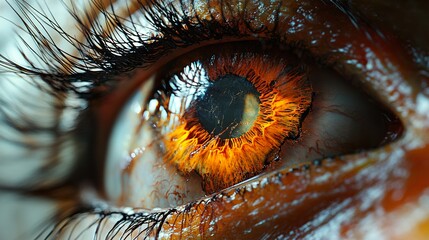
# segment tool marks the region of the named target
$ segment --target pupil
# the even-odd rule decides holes
[[[197,103],[197,116],[201,124],[205,130],[212,134],[217,135],[222,139],[235,138],[239,137],[251,129],[258,116],[260,100],[259,98],[260,94],[256,89],[246,78],[230,74],[220,77],[211,84],[202,98]]]

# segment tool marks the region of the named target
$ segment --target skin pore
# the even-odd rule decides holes
[[[393,3],[381,0],[375,1],[350,1],[352,11],[356,11],[369,23],[395,35],[399,40],[385,43],[375,36],[374,41],[380,43],[374,51],[378,55],[392,57],[392,61],[400,75],[388,88],[380,79],[381,75],[376,75],[367,83],[381,101],[389,105],[393,112],[399,116],[405,127],[405,134],[400,140],[372,151],[301,167],[292,171],[288,169],[280,170],[255,183],[246,183],[238,190],[230,189],[184,209],[172,209],[166,214],[154,214],[153,218],[164,221],[162,225],[155,225],[162,233],[159,237],[187,238],[191,237],[198,238],[202,236],[216,239],[244,237],[258,239],[269,236],[304,238],[345,238],[426,239],[429,235],[429,182],[425,180],[429,166],[426,157],[429,153],[429,112],[428,69],[429,33],[423,29],[429,29],[426,17],[429,6],[425,1],[413,1],[409,3]],[[0,183],[0,211],[4,213],[0,218],[0,239],[30,239],[72,212],[83,202],[99,205],[98,193],[83,187],[87,182],[78,176],[87,176],[93,168],[85,169],[84,163],[72,179],[58,180],[58,174],[47,175],[44,187],[30,185],[32,178],[17,182],[5,174]],[[91,139],[91,144],[82,140],[87,138],[85,124],[73,136],[79,144],[65,155],[85,156],[89,159],[93,156],[103,155],[103,140],[108,139],[109,129],[113,123],[115,115],[127,95],[138,85],[138,80],[133,83],[123,84],[110,94],[91,103],[91,113],[99,130]],[[121,209],[110,209],[118,214],[107,214],[100,208],[76,216],[62,232],[56,231],[52,238],[67,238],[72,232],[76,233],[72,239],[79,237],[87,239],[94,234],[94,228],[81,235],[77,234],[85,229],[90,229],[100,216],[107,216],[100,228],[100,239],[106,236],[115,223],[122,220]],[[0,158],[9,154],[4,145],[0,145]],[[135,219],[136,225],[141,216],[131,214],[139,210],[127,210]],[[129,232],[131,237],[137,237],[139,228]],[[96,149],[93,155],[86,154],[90,147]],[[146,222],[141,222],[142,227],[151,226]],[[364,41],[356,34],[355,41]],[[17,46],[3,44],[2,48]],[[401,87],[407,87],[412,90],[406,91]],[[118,238],[124,232],[118,231]]]

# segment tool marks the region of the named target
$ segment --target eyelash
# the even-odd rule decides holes
[[[27,3],[23,2],[17,2],[18,6],[15,10],[23,22],[27,22],[26,29],[28,33],[36,43],[37,49],[32,48],[22,39],[27,51],[36,55],[41,64],[28,60],[27,66],[23,66],[0,55],[0,66],[8,71],[32,78],[37,76],[49,86],[43,90],[55,96],[71,92],[86,100],[97,98],[106,93],[93,90],[106,87],[110,90],[114,88],[116,76],[130,71],[136,68],[144,68],[151,65],[174,49],[187,47],[211,39],[220,39],[226,36],[243,37],[252,34],[263,34],[272,41],[276,41],[277,36],[275,30],[261,29],[252,29],[250,24],[244,19],[236,19],[232,22],[219,23],[212,15],[211,20],[189,19],[184,10],[186,5],[182,2],[180,11],[172,6],[155,1],[150,1],[151,7],[146,7],[143,2],[138,1],[141,13],[149,22],[155,31],[163,34],[143,38],[135,28],[139,23],[130,18],[129,23],[131,27],[117,24],[123,20],[112,11],[96,7],[97,12],[88,15],[86,19],[82,19],[79,12],[71,9],[71,13],[79,25],[79,29],[84,36],[84,40],[79,40],[68,34],[55,22],[50,21],[47,14],[39,12]],[[95,224],[100,227],[104,219],[115,216],[121,216],[114,228],[109,232],[112,236],[123,230],[125,235],[130,233],[143,224],[149,223],[147,237],[156,231],[156,238],[167,216],[179,210],[173,208],[166,211],[154,213],[136,213],[112,212],[105,208],[98,208],[93,205],[90,209],[83,208],[59,222],[60,229],[52,230],[45,238],[54,237],[75,218],[85,214],[99,215]],[[39,34],[38,22],[58,33],[65,40],[69,40],[79,56],[72,56],[56,46],[50,35]],[[216,201],[223,193],[217,193],[211,198],[186,205],[182,214],[186,214],[191,207],[201,204],[205,205]],[[358,21],[342,2],[332,0],[333,5],[346,13],[353,22]],[[92,22],[90,27],[84,24],[90,18],[103,15],[108,22],[104,24],[99,20]],[[238,23],[243,20],[249,34],[243,35]],[[106,37],[103,29],[112,29],[119,31]],[[125,43],[120,35],[127,36]],[[26,53],[22,51],[23,57],[27,59]],[[97,6],[95,0],[91,4]],[[295,43],[298,48],[300,43]]]
[[[93,12],[84,19],[80,17],[78,12],[71,12],[85,40],[80,40],[70,35],[54,22],[49,20],[48,16],[41,13],[25,2],[18,2],[18,7],[15,11],[27,14],[21,16],[22,21],[26,23],[26,29],[39,48],[34,49],[21,38],[22,42],[27,46],[27,51],[33,53],[42,62],[41,67],[29,59],[23,51],[22,55],[27,61],[27,66],[23,66],[9,60],[5,57],[0,55],[0,66],[10,71],[16,72],[22,75],[37,76],[49,85],[49,89],[43,89],[53,94],[73,92],[83,99],[92,99],[100,97],[100,93],[91,90],[111,85],[114,77],[137,68],[144,68],[151,65],[174,49],[187,47],[211,39],[220,39],[227,36],[242,37],[263,32],[273,39],[275,34],[264,29],[252,29],[246,19],[238,19],[227,24],[220,23],[212,16],[210,21],[202,21],[198,18],[190,19],[187,14],[181,13],[185,7],[182,2],[181,11],[173,6],[160,2],[151,0],[148,7],[138,0],[140,13],[159,34],[145,38],[135,29],[140,25],[131,18],[128,22],[131,26],[126,26],[120,23],[123,19],[119,18],[114,11],[109,12],[99,6],[95,9],[100,12]],[[57,47],[50,34],[42,35],[36,25],[38,23],[45,24],[65,40],[70,42],[74,50],[79,53],[79,56],[74,56]],[[107,22],[103,25],[99,19],[87,26],[84,23],[94,17],[102,15]],[[238,24],[243,20],[249,34],[241,35]],[[118,31],[113,34],[109,34],[106,38],[104,29],[114,29]],[[122,35],[128,38],[123,40]],[[92,1],[95,7],[96,1]]]

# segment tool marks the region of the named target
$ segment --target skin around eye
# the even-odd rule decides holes
[[[350,65],[356,65],[355,70],[357,75],[362,66],[378,66],[364,71],[370,89],[376,89],[372,95],[377,96],[396,114],[400,116],[405,128],[404,135],[396,142],[370,152],[333,160],[317,161],[317,164],[289,171],[280,171],[253,182],[244,182],[239,191],[228,190],[200,202],[160,213],[137,209],[93,208],[93,200],[82,200],[85,206],[91,205],[91,209],[67,219],[64,230],[54,231],[50,238],[67,239],[78,237],[85,239],[92,238],[96,235],[103,239],[109,231],[121,236],[142,236],[147,229],[161,229],[161,234],[151,236],[184,238],[199,237],[236,238],[241,234],[245,238],[260,238],[277,236],[281,238],[369,238],[373,236],[389,239],[427,239],[429,226],[427,200],[428,185],[425,179],[429,168],[426,157],[428,153],[428,123],[427,70],[429,66],[424,59],[428,54],[418,49],[427,49],[424,26],[427,9],[422,1],[412,1],[404,8],[405,4],[379,0],[375,1],[350,1],[354,8],[329,8],[325,12],[327,22],[340,30],[331,32],[337,34],[349,33],[353,40],[344,38],[344,42],[359,45],[362,36],[371,32],[364,32],[368,26],[358,21],[356,30],[351,22],[356,15],[368,15],[373,29],[380,23],[392,30],[399,29],[399,36],[406,42],[411,39],[411,44],[399,44],[387,31],[379,31],[385,38],[381,42],[376,35],[372,43],[386,53],[380,58],[390,60],[392,70],[383,69],[383,61],[373,61],[377,51],[360,52],[355,49],[339,47],[338,42],[331,42],[332,46],[344,59],[331,58],[342,63],[348,60]],[[82,195],[77,192],[65,195],[61,190],[56,194],[41,192],[36,199],[21,191],[0,189],[1,212],[5,213],[0,219],[0,239],[33,239],[24,235],[35,231],[33,226],[40,226],[40,220],[34,225],[31,220],[46,214],[37,203],[53,206],[61,205],[58,196],[69,199]],[[107,117],[115,118],[109,106],[94,110],[100,116],[100,128],[109,128]],[[305,13],[306,18],[291,14],[295,21],[296,30],[306,25],[301,25],[303,19],[315,17],[319,11],[308,11],[304,8],[295,13]],[[120,90],[102,100],[117,102]],[[302,1],[304,5],[308,4],[325,8],[320,2]],[[71,209],[81,204],[63,206],[58,212]],[[315,44],[312,51],[324,55]],[[396,76],[383,77],[390,72],[397,72]],[[414,46],[415,42],[422,42],[426,46]],[[226,8],[233,9],[235,5],[231,3]],[[376,5],[387,6],[374,10]],[[0,160],[5,155],[0,150]],[[97,143],[103,144],[101,139],[97,138]],[[64,190],[68,186],[58,186]],[[345,70],[340,66],[338,72]],[[17,212],[10,206],[16,206]],[[21,202],[16,199],[28,200]]]

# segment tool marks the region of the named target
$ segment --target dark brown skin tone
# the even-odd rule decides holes
[[[416,0],[407,3],[387,1],[351,0],[352,11],[357,11],[374,26],[381,30],[388,41],[371,29],[366,29],[373,40],[369,41],[364,31],[357,31],[344,15],[323,11],[327,6],[320,3],[312,4],[305,9],[315,11],[315,21],[309,21],[305,31],[287,36],[289,41],[302,40],[307,47],[312,47],[311,40],[318,40],[317,46],[309,50],[316,56],[329,55],[328,64],[340,63],[335,69],[345,76],[351,75],[358,78],[369,91],[385,104],[400,118],[404,125],[404,134],[398,141],[369,152],[313,163],[293,169],[280,170],[261,177],[255,181],[241,184],[236,188],[225,190],[211,198],[190,206],[189,210],[173,210],[161,227],[171,238],[258,239],[268,236],[303,238],[365,238],[381,236],[387,239],[429,239],[428,179],[429,165],[429,107],[428,73],[429,23],[426,19],[429,6],[429,2]],[[94,156],[104,156],[104,150],[114,118],[126,98],[145,78],[143,72],[138,79],[125,84],[111,94],[91,104],[98,128]],[[48,191],[37,192],[37,195],[65,203],[61,209],[71,210],[78,190],[67,191],[74,183]],[[332,29],[341,29],[335,43],[331,43],[316,33],[309,37],[308,30],[320,33],[331,29],[316,18],[332,21]],[[356,41],[351,50],[344,54],[332,54],[331,49],[345,46],[352,41]],[[426,57],[426,62],[412,57],[409,46],[418,49],[419,54]],[[367,63],[373,63],[375,67],[369,68]],[[353,65],[346,60],[354,60]],[[296,7],[292,2],[290,8]]]
[[[382,1],[378,0],[374,1],[364,0],[355,0],[350,3],[357,9],[371,22],[381,27],[387,28],[391,31],[395,32],[399,38],[405,41],[411,41],[412,45],[429,51],[427,41],[429,38],[429,32],[425,29],[429,29],[429,23],[421,20],[426,14],[429,7],[429,2],[421,0],[416,0],[404,2]]]

